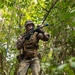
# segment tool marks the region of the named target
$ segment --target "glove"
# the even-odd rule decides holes
[[[44,31],[42,30],[40,30],[40,33],[44,34]]]
[[[44,31],[39,28],[38,27],[35,31],[39,33],[40,33],[44,34]]]
[[[17,56],[17,58],[19,62],[24,59],[25,55],[24,57],[24,54],[21,54]]]

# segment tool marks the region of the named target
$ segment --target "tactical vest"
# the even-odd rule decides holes
[[[24,45],[24,50],[25,58],[28,58],[26,59],[37,57],[37,52],[39,39],[38,41],[37,36],[37,32],[36,32],[32,35],[31,36],[29,40],[25,40]]]

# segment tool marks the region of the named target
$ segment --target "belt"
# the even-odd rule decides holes
[[[24,59],[26,62],[33,62],[35,60],[39,60],[39,58],[37,57],[35,58],[31,58],[30,60]]]

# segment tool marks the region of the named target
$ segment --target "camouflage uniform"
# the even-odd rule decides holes
[[[38,42],[39,44],[39,40],[48,41],[49,37],[49,35],[48,34],[44,32],[44,34],[36,32],[34,32],[33,36],[32,34],[29,40],[25,40],[25,38],[23,36],[25,33],[19,37],[19,38],[17,42],[17,49],[19,50],[23,49],[24,51],[24,55],[25,55],[24,59],[20,62],[19,68],[17,72],[17,75],[26,75],[27,72],[29,67],[32,69],[32,75],[39,75],[40,69],[40,63],[39,59],[37,55],[39,54],[37,54],[37,50],[39,47]]]

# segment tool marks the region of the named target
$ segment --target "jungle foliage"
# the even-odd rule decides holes
[[[40,24],[44,24],[49,23],[49,26],[44,28],[44,30],[50,34],[50,38],[48,42],[44,42],[40,41],[39,46],[40,44],[39,51],[40,52],[42,53],[41,66],[43,74],[41,75],[75,75],[75,0],[0,0],[0,75],[14,75],[15,68],[18,63],[16,57],[19,53],[19,52],[16,48],[16,42],[19,35],[25,31],[24,26],[25,21],[28,20],[32,20],[35,24],[36,26]]]

